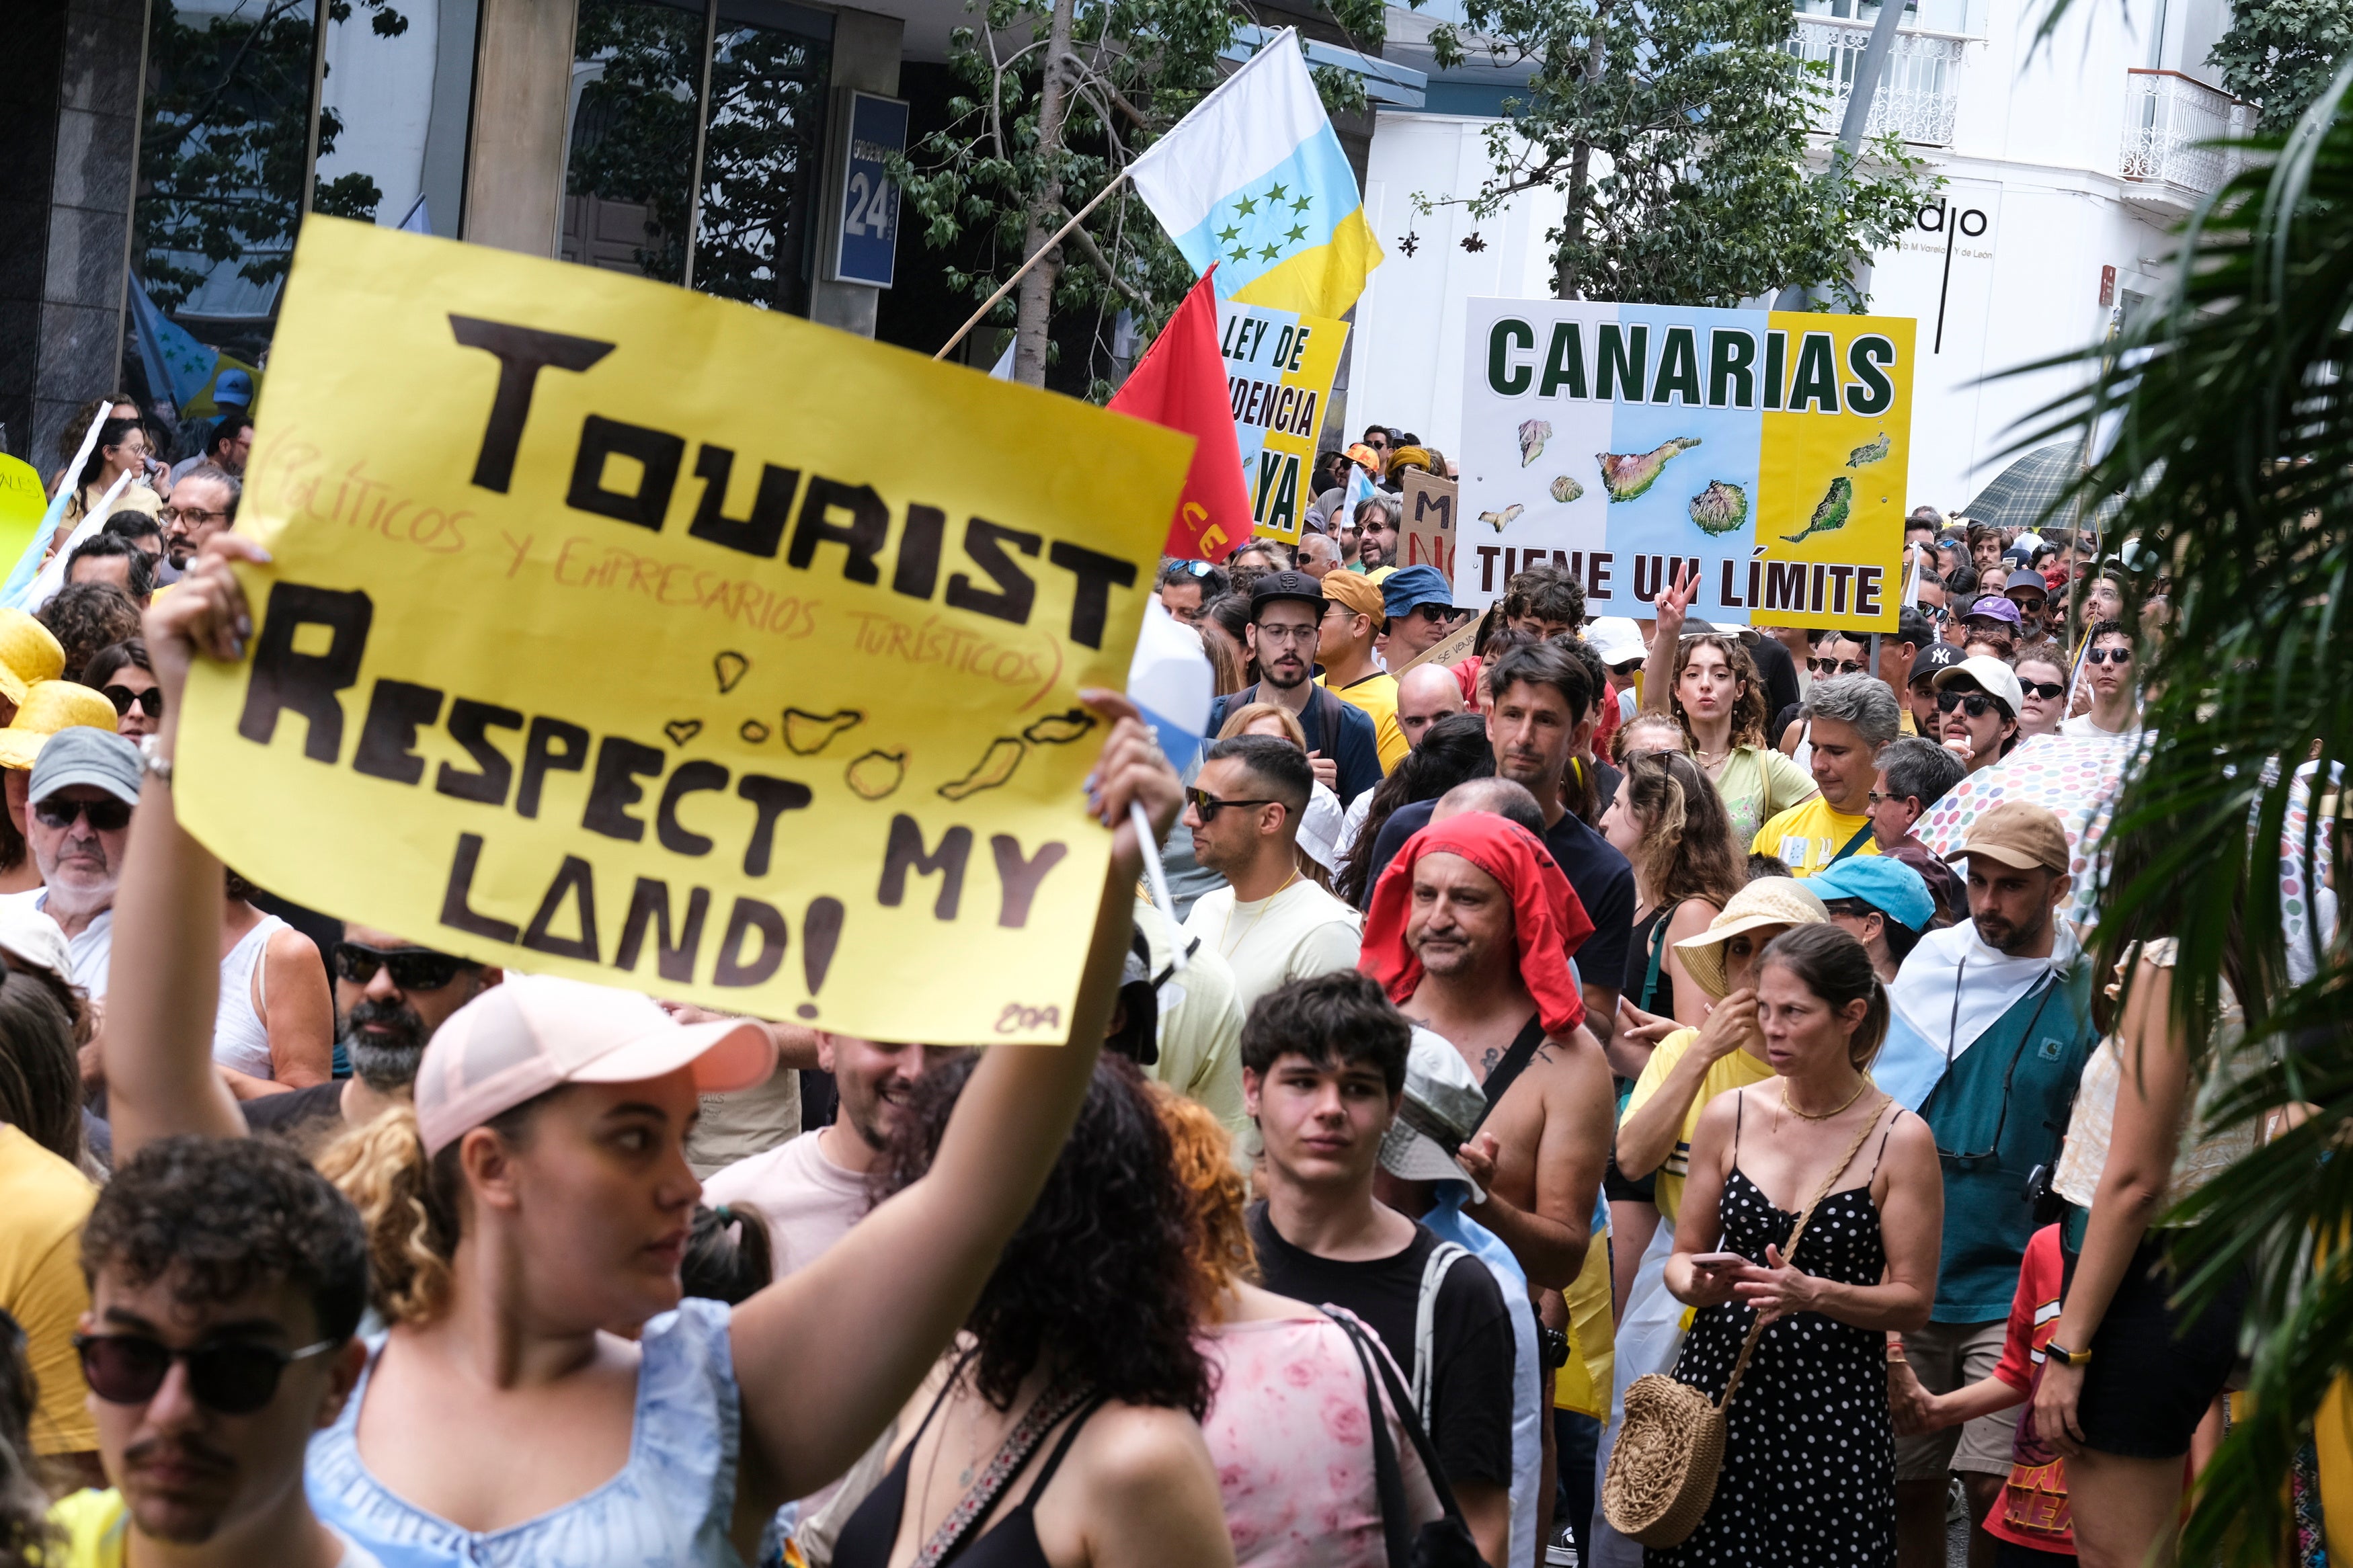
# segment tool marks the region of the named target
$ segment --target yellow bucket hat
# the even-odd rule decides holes
[[[60,730],[79,726],[116,732],[118,718],[111,701],[100,692],[77,683],[47,679],[28,687],[13,722],[0,731],[0,769],[31,770],[45,742]]]
[[[12,702],[23,703],[29,688],[37,683],[57,680],[64,671],[65,653],[52,633],[33,616],[15,608],[0,608],[0,693]]]
[[[1720,1001],[1728,992],[1724,946],[1735,936],[1761,928],[1829,922],[1829,914],[1820,898],[1795,879],[1767,877],[1750,881],[1731,897],[1705,932],[1676,942],[1685,971],[1709,997]]]

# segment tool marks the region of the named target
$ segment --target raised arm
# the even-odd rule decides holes
[[[1140,856],[1127,806],[1140,799],[1161,834],[1177,813],[1180,784],[1128,702],[1113,692],[1088,691],[1083,699],[1115,723],[1097,766],[1095,808],[1114,832],[1113,854],[1066,1046],[991,1047],[966,1085],[927,1175],[875,1210],[812,1265],[744,1303],[733,1316],[732,1345],[742,1394],[746,1463],[741,1507],[765,1513],[841,1474],[900,1409],[969,1312],[1000,1255],[1042,1186],[1085,1094],[1112,1011],[1130,935]]]
[[[182,1133],[240,1136],[247,1127],[227,1088],[215,1071],[211,1053],[217,999],[223,872],[221,863],[178,826],[170,784],[150,771],[133,817],[115,910],[106,1040],[111,1120],[118,1164],[153,1139]],[[193,573],[146,610],[142,630],[165,707],[155,746],[162,758],[174,756],[187,673],[195,657],[240,659],[252,629],[242,591],[228,568],[231,559],[266,563],[269,555],[250,540],[224,531],[205,542]]]
[[[1662,1168],[1680,1141],[1681,1129],[1710,1067],[1757,1034],[1755,993],[1743,988],[1717,1003],[1694,1039],[1670,1068],[1655,1090],[1639,1105],[1630,1105],[1618,1131],[1615,1151],[1620,1171],[1633,1180]]]
[[[1650,650],[1644,665],[1641,708],[1672,714],[1673,684],[1679,675],[1680,638],[1689,605],[1696,594],[1698,575],[1679,570],[1654,600],[1656,617]]]

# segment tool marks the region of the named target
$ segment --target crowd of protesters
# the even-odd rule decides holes
[[[0,1564],[765,1564],[1403,1568],[1407,1563],[1941,1565],[1960,1509],[1972,1565],[2161,1561],[2221,1420],[2239,1336],[2234,1291],[2186,1310],[2168,1274],[2172,1205],[2253,1145],[2200,1121],[2212,1089],[2166,1002],[2175,951],[2162,913],[2137,913],[2127,963],[2096,975],[2069,804],[2003,797],[2004,764],[2027,747],[2131,746],[2152,616],[2084,543],[1916,516],[1897,628],[1878,637],[1703,624],[1676,582],[1637,618],[1590,618],[1576,575],[1537,565],[1475,617],[1433,566],[1398,564],[1400,479],[1445,458],[1386,427],[1324,460],[1303,540],[1164,566],[1154,593],[1201,640],[1219,693],[1198,755],[1180,773],[1124,698],[1086,694],[1110,731],[1087,797],[1113,847],[1066,1047],[995,1051],[844,1037],[514,973],[273,900],[179,829],[171,789],[182,689],[195,661],[240,658],[251,619],[230,564],[260,556],[233,528],[250,423],[237,408],[160,457],[134,407],[106,422],[74,499],[118,502],[38,616],[0,610]],[[1720,1481],[1694,1531],[1649,1548],[1611,1529],[1605,1496],[1630,1384],[1653,1372],[1721,1396],[1740,1365]],[[1178,925],[1142,893],[1141,805],[1178,897]],[[1980,791],[1965,826],[1921,837],[1940,801]],[[2120,839],[2115,876],[2154,852]]]

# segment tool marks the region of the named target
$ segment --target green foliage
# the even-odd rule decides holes
[[[1217,59],[1238,17],[1227,0],[1117,0],[1079,8],[1071,18],[1071,48],[1061,66],[1072,94],[1059,148],[1041,148],[1039,115],[1053,0],[969,0],[984,25],[954,33],[949,60],[963,91],[947,104],[948,125],[918,142],[892,169],[926,244],[940,250],[977,237],[989,261],[978,269],[948,268],[949,284],[978,304],[1019,266],[1033,205],[1050,232],[1088,202],[1217,84]],[[1123,308],[1134,310],[1140,333],[1154,333],[1197,279],[1133,193],[1124,189],[1100,206],[1068,241],[1050,303],[1057,318],[1093,313],[1101,321]],[[1012,325],[1017,298],[1009,293],[992,315],[995,325]]]
[[[174,311],[222,263],[237,260],[238,276],[264,287],[284,277],[301,216],[311,90],[314,6],[307,0],[254,0],[232,14],[209,16],[200,26],[183,22],[169,0],[155,0],[150,14],[149,67],[132,242],[137,272],[158,308]],[[372,218],[382,194],[364,174],[353,173],[314,187],[313,205],[334,216]],[[330,110],[320,114],[319,153],[332,153],[341,122]],[[378,2],[377,31],[384,31],[386,14]]]
[[[692,170],[703,32],[702,18],[673,7],[640,5],[632,0],[583,0],[578,16],[575,58],[599,62],[602,71],[582,88],[567,169],[566,194],[641,205],[645,210],[646,241],[633,251],[633,259],[645,276],[675,284],[682,279],[692,194]]]
[[[2146,761],[2125,785],[2112,832],[2145,848],[2129,875],[2123,854],[2101,918],[2107,946],[2145,917],[2180,938],[2174,998],[2186,1038],[2206,1043],[2232,970],[2247,1041],[2216,1077],[2242,1080],[2216,1109],[2241,1125],[2288,1103],[2313,1108],[2304,1124],[2243,1159],[2193,1197],[2176,1252],[2193,1298],[2242,1268],[2253,1275],[2247,1322],[2254,1350],[2252,1408],[2202,1476],[2183,1561],[2281,1562],[2289,1462],[2331,1383],[2353,1372],[2353,1011],[2344,938],[2326,952],[2303,940],[2315,978],[2289,984],[2290,912],[2303,912],[2310,885],[2282,889],[2281,826],[2310,798],[2294,766],[2312,759],[2323,779],[2353,751],[2353,122],[2340,111],[2353,68],[2346,67],[2290,131],[2249,143],[2253,160],[2181,232],[2170,292],[2127,324],[2120,340],[2026,369],[2088,374],[2086,390],[2052,403],[2021,447],[2116,426],[2115,446],[2053,509],[2084,512],[2122,494],[2113,537],[2138,536],[2158,562],[2132,586],[2144,595],[2169,577],[2174,626],[2148,654]],[[2301,851],[2331,836],[2343,864],[2348,822],[2316,819]]]
[[[1467,0],[1468,29],[1439,29],[1440,61],[1461,60],[1475,49],[1503,66],[1525,60],[1535,74],[1489,135],[1494,174],[1464,205],[1483,218],[1520,191],[1549,186],[1567,194],[1568,215],[1555,232],[1556,295],[1723,307],[1791,285],[1823,284],[1847,310],[1862,309],[1848,276],[1870,250],[1894,242],[1938,184],[1892,135],[1872,143],[1851,163],[1834,150],[1827,171],[1809,170],[1811,134],[1831,101],[1822,67],[1789,53],[1794,11],[1785,0]],[[1419,197],[1426,210],[1445,200]]]
[[[2234,95],[2263,105],[2258,128],[2265,132],[2285,132],[2328,87],[2338,63],[2353,47],[2353,4],[2346,0],[2236,0],[2231,9],[2232,24],[2208,58],[2221,70],[2223,85]]]

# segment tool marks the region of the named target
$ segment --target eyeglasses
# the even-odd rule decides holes
[[[132,816],[132,806],[117,799],[111,798],[96,801],[81,801],[52,796],[35,804],[34,810],[38,820],[47,826],[58,829],[69,829],[78,816],[86,816],[92,830],[100,833],[118,831],[126,827]]]
[[[1962,709],[1972,719],[1984,717],[1989,710],[2000,710],[2004,718],[2010,716],[1994,697],[1982,691],[1961,691],[1954,689],[1939,691],[1936,701],[1939,711],[1947,714]]]
[[[111,684],[100,689],[113,705],[119,717],[127,715],[135,702],[145,715],[151,718],[160,718],[164,709],[164,694],[159,685],[136,692],[120,684]]]
[[[165,506],[157,514],[160,521],[167,525],[183,521],[193,527],[200,527],[215,521],[227,523],[232,514],[225,510],[210,510],[199,508]]]
[[[2085,658],[2092,664],[2116,663],[2120,665],[2131,662],[2132,654],[2129,648],[2094,648],[2087,651]]]
[[[1221,799],[1197,786],[1189,788],[1185,792],[1187,799],[1195,809],[1203,824],[1213,822],[1220,810],[1230,807],[1251,807],[1271,805],[1284,805],[1282,802],[1267,799]]]
[[[1863,661],[1857,659],[1836,659],[1810,658],[1807,662],[1810,670],[1814,674],[1827,677],[1839,674],[1855,674],[1863,672],[1866,667]]]
[[[1874,791],[1868,792],[1868,805],[1874,808],[1884,804],[1909,804],[1915,801],[1919,797],[1908,795],[1900,795]]]
[[[2021,682],[2021,689],[2024,693],[2047,700],[2057,700],[2065,689],[2062,683],[2051,682]]]
[[[200,1405],[223,1415],[248,1415],[271,1403],[287,1365],[332,1351],[342,1341],[325,1341],[289,1352],[264,1344],[233,1341],[178,1350],[142,1335],[75,1335],[73,1341],[88,1387],[101,1399],[115,1405],[142,1405],[156,1395],[175,1360],[185,1363],[190,1392]]]
[[[1275,643],[1291,642],[1308,643],[1315,640],[1318,631],[1318,624],[1293,626],[1262,624],[1257,624],[1256,632],[1260,639]]]
[[[381,967],[388,970],[395,987],[405,992],[434,991],[450,984],[468,961],[422,946],[385,950],[350,942],[338,942],[332,952],[338,978],[360,986],[369,984]]]

